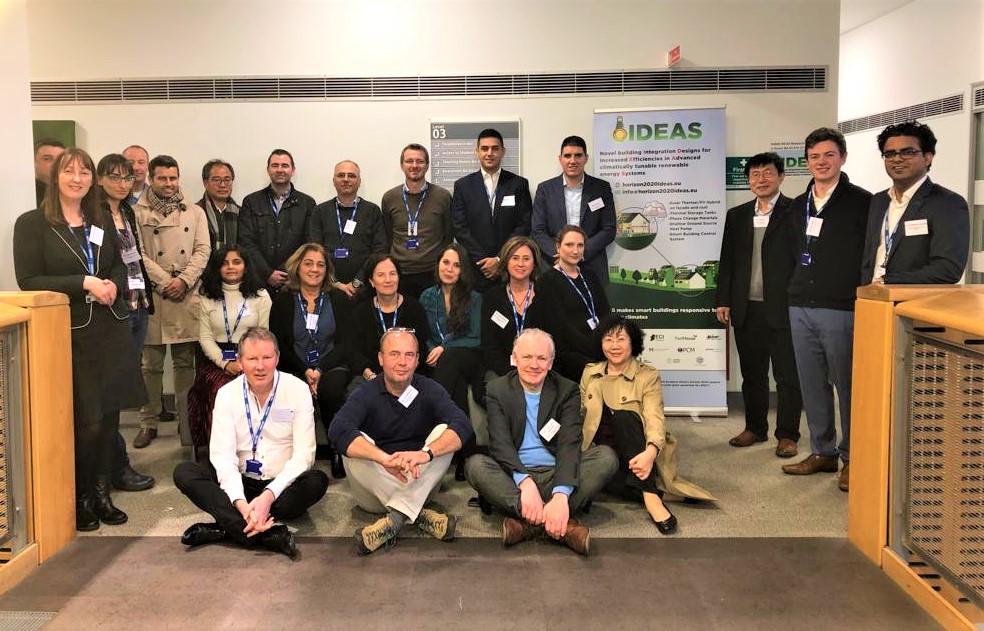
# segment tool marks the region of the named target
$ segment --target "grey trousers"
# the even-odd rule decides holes
[[[475,454],[468,459],[465,466],[466,477],[473,488],[492,505],[505,514],[521,518],[520,499],[520,491],[513,479],[492,457],[482,454]],[[571,516],[577,512],[604,487],[618,469],[618,459],[614,451],[606,446],[594,446],[581,453],[579,482],[569,499]],[[551,498],[555,469],[546,467],[535,467],[528,470],[531,477],[536,484],[543,500],[548,502]]]
[[[831,457],[840,457],[845,463],[849,462],[854,311],[819,308],[789,307],[790,325],[801,392],[810,432],[811,450],[813,454]],[[836,387],[841,429],[840,442],[837,441],[833,391]]]

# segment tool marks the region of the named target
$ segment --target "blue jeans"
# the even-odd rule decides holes
[[[811,435],[811,450],[813,454],[841,458],[845,463],[849,462],[854,312],[834,309],[795,307],[789,308],[792,339],[803,402]],[[840,442],[837,442],[833,392],[835,387],[837,392],[841,432]]]
[[[148,314],[146,309],[142,306],[135,310],[129,312],[129,320],[134,348],[136,367],[138,370],[141,362],[142,351],[148,328]],[[125,468],[130,464],[124,439],[118,431],[115,438],[115,456],[112,471],[114,476],[119,477]]]

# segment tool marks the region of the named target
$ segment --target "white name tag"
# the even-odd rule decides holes
[[[593,212],[598,210],[604,207],[604,201],[600,198],[596,198],[590,201],[588,205],[589,209]]]
[[[509,321],[508,318],[498,311],[497,310],[492,313],[490,320],[502,329],[506,327]]]
[[[121,251],[121,258],[125,264],[137,263],[141,260],[141,256],[137,248],[133,247],[134,248],[128,248]]]
[[[768,227],[771,215],[755,215],[753,218],[753,228],[764,228]]]
[[[128,289],[132,290],[136,290],[145,289],[145,282],[142,276],[127,276],[127,285]]]
[[[91,226],[89,233],[89,242],[97,246],[101,247],[103,242],[104,232],[100,227],[96,226]]]
[[[814,237],[819,237],[822,227],[823,219],[819,217],[810,217],[807,224],[806,231],[806,235]]]
[[[292,422],[294,414],[292,409],[287,408],[272,408],[270,419],[274,422]]]
[[[515,195],[507,195],[503,197],[501,203],[501,207],[511,207],[515,206]]]
[[[928,223],[927,219],[920,219],[916,220],[904,221],[905,236],[914,236],[927,235],[929,234]]]
[[[408,409],[409,407],[418,395],[418,391],[411,384],[404,391],[398,399],[398,402]]]
[[[306,329],[311,330],[316,330],[318,325],[319,318],[318,314],[306,314]]]
[[[591,317],[586,319],[587,326],[593,331],[598,325],[599,321],[597,317]]]
[[[552,440],[559,430],[561,426],[556,420],[551,418],[542,428],[539,433],[544,440],[548,442]]]
[[[350,219],[345,222],[343,230],[344,233],[349,235],[354,234],[356,227],[356,222]]]

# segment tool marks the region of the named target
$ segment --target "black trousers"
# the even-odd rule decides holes
[[[211,515],[232,540],[244,545],[249,543],[243,531],[247,523],[219,485],[214,469],[209,465],[190,462],[184,462],[177,465],[173,473],[174,485],[199,508]],[[277,520],[286,520],[298,517],[323,497],[326,492],[329,481],[327,475],[318,470],[308,470],[300,475],[293,483],[284,490],[271,506],[271,515]],[[243,476],[244,491],[247,501],[251,501],[263,491],[270,481]]]
[[[647,448],[643,423],[640,417],[633,412],[624,410],[613,411],[611,422],[616,445],[614,449],[618,459],[619,469],[606,486],[606,491],[612,494],[633,499],[641,499],[641,492],[647,492],[662,495],[657,486],[659,475],[655,462],[649,476],[644,480],[640,480],[629,468],[629,461]]]
[[[741,327],[735,327],[735,337],[742,377],[742,392],[745,410],[746,428],[760,438],[766,438],[768,433],[769,385],[769,367],[770,359],[777,388],[777,418],[774,436],[778,439],[786,438],[798,442],[802,400],[790,329],[773,327],[768,323],[764,302],[749,301],[746,315]]]
[[[443,386],[455,404],[468,416],[470,415],[468,399],[469,386],[477,403],[484,404],[484,370],[481,351],[477,348],[446,347],[432,372],[432,378]],[[456,461],[465,458],[475,452],[475,440],[474,435],[455,456]]]
[[[76,483],[76,495],[80,498],[91,493],[98,478],[109,478],[115,461],[116,433],[118,435],[120,411],[113,411],[100,418],[89,419],[75,418],[74,427],[75,431]]]
[[[341,408],[345,401],[347,388],[349,380],[349,370],[344,367],[336,367],[323,372],[318,383],[316,405],[318,405],[321,421],[327,433],[331,422],[336,412]]]

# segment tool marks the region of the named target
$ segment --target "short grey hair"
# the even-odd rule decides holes
[[[242,356],[244,347],[247,341],[268,341],[272,342],[278,355],[279,355],[279,346],[277,338],[269,329],[262,327],[251,327],[243,334],[238,343],[237,351],[238,355]]]
[[[555,358],[555,344],[551,335],[542,329],[534,328],[525,328],[514,340],[512,348],[514,352],[521,339],[528,338],[536,338],[545,339],[549,345],[551,358]]]

